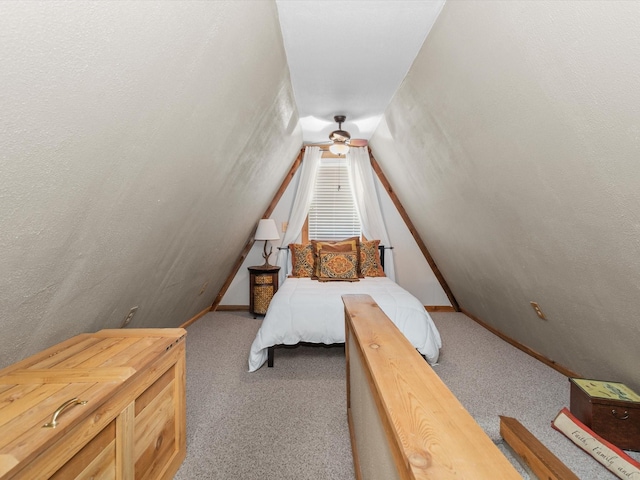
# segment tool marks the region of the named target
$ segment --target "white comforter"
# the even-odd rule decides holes
[[[356,282],[320,282],[306,278],[287,278],[273,297],[262,324],[251,347],[249,358],[249,372],[255,371],[267,361],[267,347],[282,344],[292,345],[302,342],[322,343],[328,344],[345,342],[344,305],[341,298],[342,294],[369,294],[385,313],[405,335],[412,344],[432,365],[437,362],[441,345],[441,339],[435,324],[418,299],[391,280],[385,277],[368,277]]]

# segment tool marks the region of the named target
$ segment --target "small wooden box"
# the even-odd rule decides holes
[[[571,386],[570,395],[570,410],[573,415],[597,434],[614,445],[624,450],[640,451],[640,396],[622,383],[576,378],[569,378]]]

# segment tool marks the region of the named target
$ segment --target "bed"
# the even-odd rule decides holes
[[[249,371],[252,372],[260,368],[267,360],[274,346],[308,343],[329,345],[345,343],[344,305],[341,296],[345,294],[369,294],[412,344],[425,358],[432,365],[437,362],[441,345],[440,335],[433,321],[418,299],[387,277],[365,277],[356,282],[321,282],[307,278],[287,278],[272,299],[262,324],[251,347],[249,358]]]

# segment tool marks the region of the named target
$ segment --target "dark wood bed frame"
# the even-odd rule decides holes
[[[291,345],[280,344],[268,347],[268,352],[267,367],[273,367],[274,363],[275,349],[278,348],[296,348],[300,346],[312,346],[317,347],[330,348],[339,347],[344,348],[344,343],[325,344],[321,343],[303,342],[299,342],[299,343]],[[394,247],[386,247],[382,245],[377,246],[379,250],[380,262],[382,267],[384,271],[384,265],[385,248],[391,249]]]

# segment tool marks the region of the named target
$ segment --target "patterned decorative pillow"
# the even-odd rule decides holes
[[[360,242],[359,270],[360,276],[377,277],[382,277],[386,276],[381,265],[378,247],[381,240],[372,240],[370,241],[366,241]]]
[[[343,252],[325,251],[324,249],[320,251],[319,257],[320,271],[318,281],[359,281],[358,274],[358,261],[357,252],[353,251]]]
[[[306,244],[289,244],[289,248],[291,252],[292,268],[291,277],[312,277],[314,274],[314,253],[312,243]]]
[[[338,241],[323,241],[311,240],[315,257],[315,265],[313,278],[318,278],[320,275],[320,268],[319,255],[321,250],[337,252],[348,252],[352,251],[357,253],[357,258],[359,258],[359,237],[351,237],[344,240]]]

